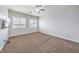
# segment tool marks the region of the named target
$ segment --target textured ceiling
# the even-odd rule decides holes
[[[42,10],[40,14],[39,14],[33,11],[37,8],[32,7],[34,6],[32,5],[7,5],[5,6],[9,8],[8,9],[15,11],[24,13],[36,16],[43,16],[47,14],[48,12],[52,12],[52,13],[61,8],[66,7],[66,5],[45,5],[42,7],[46,10],[43,12]]]

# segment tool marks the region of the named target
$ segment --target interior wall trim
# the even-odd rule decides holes
[[[78,43],[79,45],[79,42],[71,39],[72,38],[68,38],[63,36],[58,35],[58,34],[45,32],[41,31],[39,31],[39,32],[49,35],[53,36],[66,40],[76,43]]]

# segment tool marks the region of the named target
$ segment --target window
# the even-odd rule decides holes
[[[30,19],[30,27],[32,27],[36,28],[37,27],[37,23],[38,23],[37,19]]]
[[[25,18],[21,18],[20,21],[20,26],[21,28],[25,28],[26,23],[25,19],[26,20]]]
[[[26,25],[25,20],[27,19],[18,17],[13,16],[12,18],[13,20],[13,28],[25,28],[25,23]]]

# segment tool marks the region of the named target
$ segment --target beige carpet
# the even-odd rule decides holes
[[[56,52],[61,53],[68,52],[66,53],[71,52],[79,52],[79,44],[74,42],[68,41],[64,39],[58,38],[53,36],[49,36],[49,35],[37,32],[35,33],[27,34],[14,37],[9,38],[10,43],[6,43],[2,51],[0,52],[5,53],[58,53]]]

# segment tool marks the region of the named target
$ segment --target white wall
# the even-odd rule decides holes
[[[8,28],[4,28],[6,29],[0,29],[0,51],[2,49],[4,45],[8,38]],[[4,6],[0,5],[0,18],[6,20],[7,20],[8,16],[8,9]],[[4,40],[5,40],[5,41],[4,42]]]
[[[1,50],[8,39],[8,28],[4,28],[6,29],[0,29],[0,50]]]
[[[8,15],[8,10],[5,6],[1,5],[0,6],[0,18],[6,19]]]
[[[67,6],[63,8],[61,8],[59,9],[54,12],[52,12],[53,10],[53,8],[49,8],[51,9],[49,10],[47,15],[44,16],[39,19],[40,21],[39,20],[40,24],[39,22],[40,27],[39,25],[40,29],[40,32],[47,33],[48,34],[57,36],[63,38],[68,38],[68,40],[73,40],[71,41],[79,42],[79,6]]]

